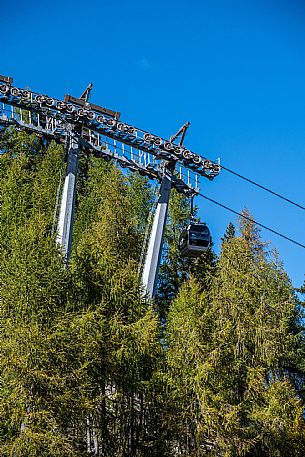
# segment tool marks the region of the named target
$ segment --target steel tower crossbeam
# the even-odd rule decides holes
[[[161,163],[155,162],[145,161],[146,157],[141,157],[129,151],[124,150],[118,145],[109,144],[105,140],[100,142],[99,146],[93,143],[93,139],[90,141],[81,137],[79,143],[81,149],[103,159],[108,161],[113,160],[119,163],[122,168],[126,168],[131,171],[136,172],[152,180],[156,180],[161,183],[163,175]],[[11,118],[0,116],[0,126],[6,127],[13,126],[18,130],[24,130],[30,133],[35,133],[41,135],[51,140],[52,139],[60,143],[66,142],[67,134],[66,130],[59,131],[59,126],[55,125],[53,130],[47,129],[20,121]],[[177,175],[172,175],[172,187],[176,189],[179,193],[183,193],[188,196],[192,196],[198,192],[198,188],[191,185],[190,178],[182,174],[182,170],[178,170]],[[194,185],[196,184],[196,180],[194,180]]]
[[[11,105],[34,114],[43,118],[55,118],[80,127],[84,127],[110,138],[117,140],[136,149],[149,153],[158,159],[170,160],[174,160],[180,163],[185,167],[209,179],[212,179],[219,174],[220,169],[219,165],[185,148],[184,146],[176,144],[131,125],[119,121],[117,117],[119,113],[102,108],[98,111],[99,107],[91,104],[82,100],[84,106],[79,107],[80,100],[70,96],[65,97],[69,102],[59,100],[27,90],[23,90],[8,84],[0,84],[0,101],[5,105]],[[79,104],[72,103],[74,99]]]

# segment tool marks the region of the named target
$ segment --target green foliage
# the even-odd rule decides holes
[[[198,283],[192,281],[185,285],[170,311],[167,330],[168,349],[167,356],[169,371],[167,377],[171,397],[181,405],[174,422],[177,429],[175,438],[186,455],[197,455],[198,449],[211,451],[211,455],[236,456],[241,455],[303,455],[305,447],[304,425],[302,416],[303,404],[297,394],[292,368],[296,363],[296,333],[290,330],[297,325],[296,304],[291,285],[281,265],[275,260],[267,260],[262,250],[262,244],[255,231],[242,225],[242,238],[232,237],[224,242],[215,277],[212,280],[211,289],[201,292]],[[192,430],[192,447],[190,450],[190,437],[186,430]],[[186,420],[192,424],[193,428],[183,426]]]
[[[0,417],[1,428],[0,451],[1,455],[28,456],[68,456],[75,455],[70,442],[61,432],[61,424],[59,412],[62,406],[59,400],[67,388],[61,373],[58,369],[58,358],[53,348],[60,349],[60,338],[56,337],[55,327],[65,308],[67,275],[62,259],[51,235],[55,197],[54,191],[61,165],[62,149],[53,144],[46,148],[35,138],[17,134],[11,139],[13,145],[11,154],[1,156],[2,169],[1,180],[1,237],[0,266],[1,316],[0,396],[1,400]]]
[[[234,225],[230,222],[227,227],[224,236],[220,239],[222,239],[222,242],[224,242],[228,241],[235,236],[235,229]]]
[[[112,457],[143,456],[162,457],[183,456],[252,457],[303,456],[305,452],[303,409],[304,355],[303,307],[295,296],[290,282],[276,254],[266,254],[263,242],[248,210],[240,223],[241,236],[237,236],[234,226],[230,223],[225,234],[219,259],[210,251],[198,259],[182,259],[178,250],[179,237],[190,216],[189,201],[176,192],[172,193],[168,226],[166,232],[166,261],[162,266],[157,315],[152,306],[143,298],[138,276],[138,268],[146,226],[153,199],[153,192],[147,181],[139,176],[122,174],[114,164],[81,155],[73,250],[69,269],[65,268],[61,253],[55,242],[56,217],[58,194],[64,176],[63,149],[54,143],[47,144],[37,137],[7,129],[0,137],[0,356],[0,455],[7,457],[85,457],[93,454]]]
[[[140,211],[143,207],[145,198],[150,199],[146,183],[141,180],[129,180],[131,186],[114,165],[99,165],[94,160],[88,169],[88,184],[78,211],[79,217],[76,222],[76,226],[81,227],[71,263],[75,301],[78,308],[83,309],[83,316],[94,316],[93,321],[97,327],[87,334],[83,341],[84,346],[90,345],[83,362],[88,366],[84,382],[90,386],[86,400],[88,416],[98,431],[97,435],[103,449],[108,449],[109,455],[120,455],[127,452],[134,452],[139,446],[139,440],[144,441],[145,433],[139,426],[144,420],[144,398],[160,348],[158,340],[159,326],[155,315],[142,300],[137,277],[138,262],[143,238],[140,227],[144,225],[143,216]],[[88,200],[90,208],[90,213],[81,211]],[[104,323],[100,331],[98,323]],[[126,433],[129,438],[126,442]]]

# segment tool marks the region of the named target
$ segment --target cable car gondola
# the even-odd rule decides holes
[[[211,235],[209,229],[205,223],[197,222],[191,222],[182,233],[179,240],[179,249],[182,256],[194,257],[198,257],[208,250],[211,244]]]

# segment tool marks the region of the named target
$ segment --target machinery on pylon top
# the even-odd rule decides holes
[[[152,179],[157,178],[156,169],[160,161],[175,161],[182,166],[176,174],[178,178],[174,186],[180,192],[188,194],[196,193],[196,182],[191,183],[191,179],[183,169],[185,168],[194,173],[212,179],[219,174],[220,168],[218,164],[189,150],[182,145],[174,142],[176,135],[167,140],[131,125],[120,121],[120,113],[88,102],[88,98],[92,85],[87,88],[80,98],[69,95],[65,96],[63,101],[25,89],[21,89],[12,85],[13,78],[0,75],[0,102],[2,106],[0,113],[0,124],[4,125],[10,123],[14,124],[18,127],[42,133],[47,137],[53,137],[58,141],[63,140],[66,124],[72,124],[83,129],[82,139],[84,140],[81,146],[85,149],[91,148],[91,152],[99,155],[105,145],[113,152],[119,153],[112,158],[119,161],[121,155],[129,160],[131,170],[135,172],[136,163],[144,163],[137,155],[130,157],[130,148],[146,153],[145,166],[148,175],[152,174]],[[185,136],[185,124],[182,128],[183,130],[181,138]],[[123,159],[124,165],[128,166],[127,161]],[[30,113],[27,119],[24,112]],[[19,111],[12,108],[22,108]],[[8,109],[9,105],[12,109]]]

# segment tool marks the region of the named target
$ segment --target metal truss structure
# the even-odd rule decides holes
[[[191,198],[199,192],[199,176],[213,180],[220,170],[220,165],[185,148],[182,144],[189,123],[185,124],[170,141],[121,121],[120,113],[88,102],[89,95],[92,88],[91,83],[79,99],[68,94],[61,100],[13,86],[11,77],[0,76],[0,129],[13,125],[16,129],[35,133],[45,138],[69,145],[66,176],[63,192],[58,227],[58,241],[62,246],[68,261],[71,250],[74,208],[79,152],[83,150],[105,160],[114,160],[123,167],[161,183],[160,200],[158,204],[143,272],[143,282],[149,295],[154,296],[163,240],[163,234],[166,221],[168,203],[171,187]],[[180,143],[174,142],[180,136]],[[153,272],[150,268],[154,263]]]

